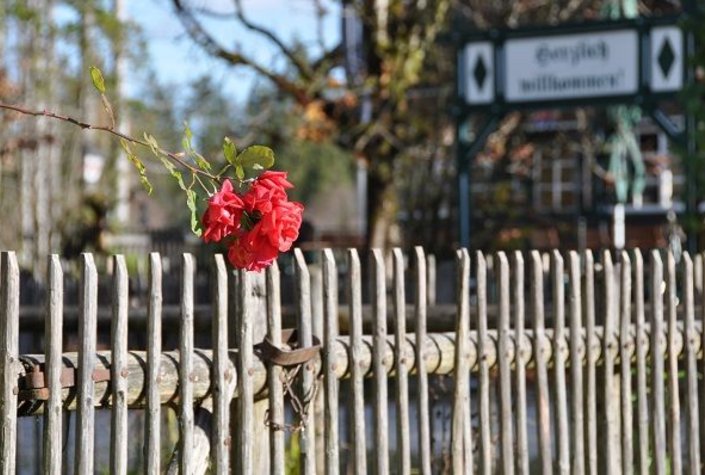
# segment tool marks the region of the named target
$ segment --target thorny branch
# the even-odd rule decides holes
[[[36,117],[44,117],[72,124],[84,130],[96,130],[105,132],[134,144],[149,148],[151,148],[149,144],[143,140],[135,138],[120,131],[111,126],[98,125],[89,123],[70,116],[63,115],[46,110],[33,110],[17,105],[0,103],[0,109],[12,111],[24,115]],[[182,153],[175,153],[157,147],[157,151],[167,157],[175,163],[197,176],[199,175],[214,181],[219,182],[219,177],[192,165],[185,161]]]

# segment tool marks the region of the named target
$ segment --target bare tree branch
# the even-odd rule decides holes
[[[153,147],[144,140],[138,139],[117,130],[110,126],[104,126],[92,124],[70,116],[63,115],[46,110],[32,110],[21,106],[8,104],[0,103],[0,110],[6,110],[18,113],[23,115],[37,117],[44,117],[68,123],[76,126],[84,130],[95,130],[102,131],[134,144],[149,148]],[[195,175],[200,175],[215,181],[220,181],[219,177],[191,165],[183,160],[183,154],[170,152],[157,147],[158,151],[180,166],[188,170]]]
[[[184,27],[191,38],[208,53],[215,57],[222,59],[232,65],[241,65],[246,66],[273,82],[279,90],[288,94],[294,98],[300,104],[305,105],[311,102],[312,99],[305,89],[297,85],[283,75],[278,74],[262,65],[254,60],[238,52],[227,50],[221,45],[210,35],[205,30],[202,26],[194,17],[190,11],[185,8],[181,0],[171,0],[174,6],[178,17]]]
[[[260,25],[256,25],[246,18],[242,6],[241,0],[233,0],[235,5],[237,17],[242,24],[244,26],[250,30],[263,36],[272,42],[289,60],[296,68],[304,79],[309,80],[313,79],[313,72],[308,63],[304,61],[291,49],[285,45],[281,39],[270,30]]]

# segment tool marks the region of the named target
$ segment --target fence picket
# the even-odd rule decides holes
[[[569,254],[569,280],[570,290],[569,294],[570,328],[570,339],[569,343],[571,392],[571,415],[572,429],[571,440],[572,455],[571,462],[573,475],[581,475],[585,473],[584,434],[584,408],[582,352],[584,348],[582,336],[582,303],[580,258],[578,252],[572,251]]]
[[[388,382],[386,364],[387,334],[387,318],[386,301],[387,297],[384,258],[381,250],[373,249],[371,255],[371,290],[373,321],[373,391],[375,395],[374,402],[374,423],[375,455],[375,474],[380,475],[385,475],[389,473],[388,426],[387,390]]]
[[[284,427],[285,423],[283,388],[281,379],[283,372],[281,367],[272,363],[268,363],[269,416],[274,426],[269,428],[270,450],[270,475],[283,475],[285,471],[285,433],[278,426]],[[266,271],[267,319],[267,337],[272,344],[277,347],[282,344],[281,333],[282,329],[281,318],[280,273],[276,260]]]
[[[301,474],[306,475],[315,475],[316,471],[315,418],[313,407],[315,376],[314,362],[307,362],[302,369],[299,399],[305,404],[310,401],[309,410],[304,414],[306,430],[300,432],[301,460]],[[297,248],[294,254],[295,258],[296,292],[298,323],[297,321],[299,344],[303,347],[312,347],[312,326],[310,276],[306,262],[301,249]]]
[[[618,382],[615,378],[614,366],[618,349],[617,331],[615,321],[618,308],[617,293],[613,261],[610,250],[604,250],[602,256],[603,296],[603,339],[602,343],[603,365],[602,393],[604,414],[602,418],[603,422],[602,440],[604,459],[603,473],[609,474],[618,473],[621,465],[620,460],[620,443],[618,438],[619,426],[619,416],[618,412],[619,405],[615,400],[616,393],[619,389]]]
[[[584,308],[586,339],[586,366],[585,375],[586,391],[585,395],[586,437],[586,461],[587,475],[597,475],[598,471],[597,462],[597,426],[596,403],[597,397],[596,374],[596,366],[599,348],[599,342],[596,343],[595,326],[594,256],[590,250],[585,250],[583,255],[585,272],[584,281]]]
[[[552,471],[552,455],[550,427],[549,392],[546,358],[547,353],[550,349],[545,337],[544,324],[544,290],[543,286],[544,270],[542,258],[538,251],[532,251],[531,255],[532,263],[531,301],[533,310],[534,330],[534,358],[536,369],[536,381],[537,427],[539,442],[539,456],[540,470],[543,475],[550,475]]]
[[[667,255],[667,310],[668,314],[667,343],[668,367],[668,393],[669,415],[667,425],[669,452],[671,463],[671,475],[680,475],[682,471],[680,429],[680,401],[678,391],[678,362],[679,350],[676,346],[676,340],[678,332],[677,323],[677,306],[676,265],[673,253],[669,251]]]
[[[229,433],[231,392],[227,387],[232,383],[233,373],[230,367],[230,360],[228,354],[228,284],[226,264],[223,255],[219,254],[214,256],[215,284],[213,292],[212,340],[213,348],[213,372],[212,389],[214,425],[212,430],[211,449],[211,458],[214,474],[226,474],[230,472],[229,449],[230,437]]]
[[[700,473],[700,433],[698,409],[698,380],[696,331],[694,317],[695,310],[694,305],[694,288],[693,261],[686,251],[683,255],[683,286],[684,304],[685,348],[687,391],[686,415],[687,425],[688,455],[688,474],[693,475]]]
[[[359,363],[362,358],[363,347],[362,336],[362,306],[360,262],[358,252],[354,249],[348,249],[348,266],[349,270],[348,281],[348,294],[350,322],[349,321],[351,343],[350,352],[350,363],[352,382],[352,427],[353,445],[352,456],[353,474],[358,475],[367,475],[367,468],[365,434],[364,399],[364,372]]]
[[[43,464],[44,474],[61,475],[62,459],[62,387],[61,383],[63,335],[63,272],[59,255],[54,254],[49,257],[48,272],[48,285],[47,310],[45,324],[45,333],[47,340],[45,348],[46,366],[45,364],[46,383],[49,393],[46,403],[44,419]]]
[[[80,295],[81,317],[79,321],[79,344],[78,383],[78,417],[76,430],[75,461],[76,473],[80,475],[94,474],[94,424],[95,402],[93,398],[95,385],[93,377],[95,368],[96,352],[97,306],[97,273],[92,254],[84,253],[82,257],[81,279],[82,283]]]
[[[396,378],[395,385],[397,451],[397,472],[401,475],[410,475],[411,470],[410,453],[410,448],[408,382],[408,356],[405,351],[406,345],[406,309],[404,259],[401,249],[395,248],[393,252],[393,301],[395,330],[394,337]]]
[[[239,389],[237,420],[236,426],[238,446],[238,465],[236,472],[246,475],[254,474],[254,451],[252,434],[254,430],[254,406],[253,402],[254,394],[252,371],[254,361],[253,348],[253,321],[256,317],[253,313],[253,278],[247,271],[241,270],[238,273],[238,283],[237,287],[239,300],[237,321],[238,327],[238,364],[237,369]]]
[[[312,334],[321,340],[324,334],[323,309],[322,269],[319,264],[315,264],[309,267],[311,288],[311,312]],[[315,465],[318,470],[322,470],[325,465],[325,442],[324,438],[325,432],[324,407],[324,392],[319,385],[315,393],[315,400],[313,404],[315,440],[315,446],[317,449],[315,453]]]
[[[428,394],[428,377],[425,369],[426,357],[426,350],[425,346],[426,338],[427,298],[427,272],[425,252],[421,246],[414,247],[416,268],[415,279],[415,319],[416,323],[415,344],[415,359],[417,372],[418,396],[418,440],[420,463],[419,472],[423,475],[431,475],[430,427],[429,412],[430,408]]]
[[[570,436],[568,430],[568,408],[565,371],[566,350],[565,343],[565,330],[564,265],[563,258],[558,250],[554,250],[552,255],[553,273],[553,307],[554,311],[553,318],[554,331],[553,338],[553,351],[556,415],[558,458],[558,473],[567,474],[570,469]]]
[[[162,275],[161,258],[159,253],[151,253],[149,257],[149,291],[147,337],[147,362],[145,388],[146,386],[146,403],[145,440],[144,444],[145,452],[145,474],[161,473],[161,437],[160,432],[161,406],[159,386],[161,379],[161,331],[162,309]]]
[[[193,354],[194,344],[193,340],[194,310],[194,274],[195,270],[193,256],[189,254],[182,254],[181,322],[179,340],[179,386],[180,390],[179,405],[179,461],[180,473],[187,475],[192,474],[195,468],[193,462],[194,430],[193,385]]]
[[[664,370],[663,352],[665,345],[663,341],[663,295],[664,291],[663,264],[659,251],[654,249],[651,253],[651,299],[651,343],[650,347],[651,363],[651,390],[653,401],[653,407],[651,411],[653,415],[652,427],[653,447],[652,458],[655,475],[666,475],[666,450],[664,384],[663,380]]]
[[[515,251],[513,261],[513,309],[515,329],[514,336],[516,348],[515,355],[516,423],[517,470],[520,475],[529,475],[529,454],[527,420],[526,373],[526,366],[531,350],[524,333],[525,327],[525,302],[524,259],[521,251]]]
[[[469,378],[470,374],[469,361],[469,323],[470,313],[469,309],[470,259],[467,249],[463,248],[457,252],[457,288],[456,306],[457,312],[455,338],[456,343],[454,373],[454,383],[451,443],[452,447],[452,460],[453,474],[473,474],[473,465],[466,465],[466,452],[470,453],[469,462],[472,463],[472,440],[466,436],[465,430],[468,426],[465,420],[470,403]]]
[[[492,474],[492,447],[489,393],[490,389],[488,356],[489,348],[487,329],[487,262],[482,252],[477,251],[476,256],[477,307],[478,368],[479,372],[479,413],[480,435],[480,473],[487,475]]]
[[[634,295],[636,327],[635,325],[637,393],[638,442],[639,446],[638,455],[638,473],[645,475],[649,474],[649,460],[650,456],[649,445],[649,419],[647,377],[647,356],[649,341],[646,331],[644,303],[644,272],[643,257],[640,249],[634,249]]]
[[[325,418],[325,474],[330,475],[337,475],[339,471],[339,449],[338,438],[339,430],[338,417],[339,395],[339,382],[336,374],[337,360],[336,356],[333,352],[334,343],[338,335],[338,284],[336,263],[331,249],[324,249],[322,262],[324,311],[324,341],[323,350],[325,405],[324,403]]]
[[[631,316],[631,298],[632,294],[631,269],[631,261],[627,252],[623,250],[620,257],[621,272],[620,299],[620,341],[619,348],[621,364],[620,369],[620,382],[622,442],[621,452],[622,466],[622,473],[633,473],[633,442],[632,438],[633,430],[632,389],[632,374],[631,357],[632,353]]]
[[[498,345],[498,360],[500,403],[501,462],[503,474],[510,475],[514,474],[514,463],[513,459],[514,447],[512,422],[511,373],[510,364],[512,356],[510,345],[510,325],[509,321],[510,307],[509,301],[510,297],[509,266],[506,254],[500,251],[496,256],[495,264],[498,266],[497,283],[499,294]]]
[[[124,256],[117,254],[114,258],[113,295],[113,312],[111,326],[111,393],[112,393],[110,458],[111,474],[127,474],[127,445],[128,437],[126,392],[127,388],[128,314],[128,274]]]
[[[20,275],[16,256],[14,252],[1,252],[0,257],[0,379],[3,386],[0,392],[0,416],[2,420],[0,443],[0,474],[14,475],[16,469],[17,399],[16,395],[19,351],[19,308],[20,286],[19,281]]]

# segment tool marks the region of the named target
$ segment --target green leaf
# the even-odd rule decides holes
[[[150,197],[153,191],[153,187],[150,182],[146,175],[140,175],[140,181],[145,190]]]
[[[238,163],[235,167],[235,173],[238,180],[242,180],[241,181],[245,179],[245,172],[243,167],[239,164]]]
[[[190,155],[194,158],[195,161],[199,168],[206,171],[210,171],[211,170],[211,166],[209,162],[200,154],[194,151],[192,151]]]
[[[188,190],[184,182],[182,174],[166,156],[160,155],[159,157],[162,163],[167,170],[170,174],[176,181],[179,186],[182,190]]]
[[[145,142],[146,142],[155,156],[160,156],[159,148],[160,150],[160,148],[158,143],[154,136],[145,132],[144,135]]]
[[[202,232],[200,228],[200,223],[198,218],[196,202],[197,198],[197,193],[190,189],[186,189],[187,201],[187,205],[191,213],[191,230],[195,235],[200,237]]]
[[[232,165],[237,165],[236,161],[237,151],[236,147],[229,137],[225,137],[223,145],[223,151],[225,158],[228,163]]]
[[[94,87],[102,94],[106,92],[105,83],[104,78],[100,69],[94,66],[90,66],[89,70]]]
[[[153,191],[153,187],[150,182],[146,174],[146,168],[141,160],[136,156],[132,150],[128,141],[122,138],[120,141],[121,146],[125,152],[129,161],[131,162],[138,172],[140,181],[143,186],[149,195],[151,195]]]
[[[272,167],[275,161],[273,149],[260,145],[254,145],[249,147],[248,147],[237,156],[237,160],[242,167],[246,169],[248,168],[257,169],[267,169]]]

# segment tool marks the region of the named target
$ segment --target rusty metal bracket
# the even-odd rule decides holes
[[[265,340],[255,346],[255,350],[261,357],[265,361],[281,366],[289,366],[300,365],[306,363],[314,358],[319,354],[321,346],[320,341],[316,336],[312,336],[312,341],[313,345],[309,347],[299,347],[298,334],[295,329],[283,329],[281,333],[282,348],[272,344],[270,340],[265,338]]]
[[[32,370],[19,379],[19,385],[18,398],[20,401],[25,400],[47,400],[50,393],[49,389],[46,385],[45,369],[43,364],[38,366],[34,366]],[[68,368],[64,367],[61,372],[60,381],[62,389],[74,387],[77,379],[76,372],[77,368]],[[92,378],[94,382],[101,382],[110,381],[111,375],[109,369],[96,369],[93,373]]]

